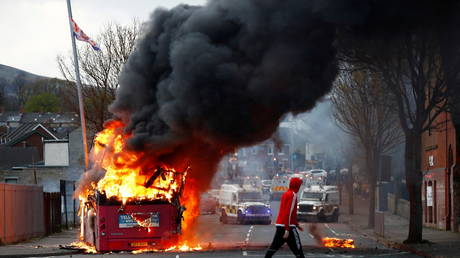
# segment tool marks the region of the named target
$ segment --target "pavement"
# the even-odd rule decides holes
[[[265,252],[273,237],[275,229],[275,225],[255,225],[223,224],[219,222],[219,216],[215,214],[202,215],[198,218],[196,240],[204,247],[205,251],[185,253],[155,253],[154,255],[160,257],[233,257],[263,257]],[[353,224],[342,222],[349,217],[344,216],[339,218],[339,223],[317,223],[317,232],[323,237],[351,238],[355,240],[356,249],[325,248],[318,245],[312,234],[308,230],[310,223],[301,223],[305,231],[299,232],[306,257],[419,257],[407,251],[392,248],[368,235],[364,234],[359,230],[353,230]],[[76,257],[92,255],[96,256],[125,257],[135,255],[129,252],[124,252],[97,254],[83,254],[73,250],[59,249],[60,245],[65,246],[77,240],[78,230],[69,230],[40,239],[33,240],[14,245],[0,246],[0,257],[51,257],[55,256],[66,257]],[[288,248],[284,246],[274,257],[294,257]],[[274,212],[272,216],[275,220],[280,202],[272,202],[271,205]],[[140,257],[151,257],[152,253],[135,254]]]
[[[6,245],[0,246],[0,257],[46,257],[60,255],[70,255],[80,253],[79,251],[73,250],[69,250],[61,249],[59,245],[66,245],[71,243],[75,241],[78,237],[78,232],[77,228],[72,230],[65,230],[59,233],[56,233],[46,237],[34,239],[16,244]]]
[[[384,235],[377,235],[374,230],[367,227],[368,219],[368,199],[361,196],[355,196],[354,203],[354,214],[349,216],[348,207],[347,196],[345,191],[342,201],[341,210],[341,216],[342,222],[348,224],[354,231],[359,232],[363,235],[372,238],[376,241],[390,247],[415,254],[425,257],[460,257],[460,234],[426,227],[423,228],[423,238],[428,242],[424,244],[404,244],[403,242],[407,237],[409,225],[409,221],[401,216],[395,215],[390,212],[384,212]]]

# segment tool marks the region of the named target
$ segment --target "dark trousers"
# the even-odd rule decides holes
[[[287,239],[282,238],[285,232],[285,231],[284,227],[280,226],[276,226],[276,232],[272,243],[267,251],[265,255],[265,258],[269,258],[273,256],[280,247],[286,243],[287,243],[292,252],[295,254],[295,257],[301,258],[305,257],[303,253],[299,235],[297,229],[294,227],[290,227],[289,232],[290,230],[289,235]]]

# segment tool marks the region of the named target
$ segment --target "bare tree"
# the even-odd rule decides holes
[[[419,243],[423,241],[422,236],[422,185],[423,177],[421,169],[421,155],[422,151],[421,140],[423,132],[436,128],[435,120],[446,108],[445,94],[447,89],[440,57],[439,36],[434,28],[424,28],[413,32],[386,38],[376,38],[359,43],[353,42],[353,48],[346,47],[347,44],[342,45],[342,54],[348,62],[365,66],[381,75],[386,87],[394,98],[398,111],[399,121],[405,137],[405,159],[406,181],[410,202],[410,220],[408,237],[405,243]]]
[[[374,224],[375,196],[375,190],[378,170],[381,155],[387,153],[402,142],[402,132],[399,126],[397,115],[393,107],[392,99],[388,97],[382,84],[382,82],[378,76],[367,71],[342,71],[338,78],[331,98],[334,105],[334,116],[339,126],[347,133],[354,137],[359,146],[362,146],[367,168],[367,176],[370,187],[369,192],[369,213],[368,226],[373,228]]]
[[[111,116],[107,108],[110,103],[114,100],[116,90],[118,87],[118,77],[123,65],[127,60],[135,45],[135,41],[139,34],[140,24],[136,21],[129,25],[110,24],[96,37],[96,41],[100,44],[102,51],[95,51],[87,44],[81,44],[78,48],[81,78],[83,85],[82,93],[84,98],[84,102],[89,130],[93,133],[97,132],[103,129],[103,123]],[[78,104],[74,75],[74,64],[72,56],[61,56],[57,57],[58,64],[62,74],[68,82],[69,89],[68,94],[63,94],[64,101],[69,105],[71,110],[78,112]]]

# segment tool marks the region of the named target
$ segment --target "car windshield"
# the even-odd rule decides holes
[[[323,194],[322,193],[308,192],[303,192],[302,198],[300,199],[317,200],[321,200],[323,196]]]
[[[314,170],[310,172],[314,174],[320,173],[323,173],[323,171],[321,170]]]
[[[241,202],[256,201],[260,201],[262,200],[262,196],[260,192],[240,192],[238,195],[240,203]]]

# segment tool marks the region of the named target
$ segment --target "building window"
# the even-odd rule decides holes
[[[274,149],[273,151],[274,146],[270,144],[267,146],[267,154],[269,155],[273,155],[273,153]]]
[[[18,182],[18,178],[16,177],[6,177],[5,179],[5,183],[10,184],[17,184]]]

